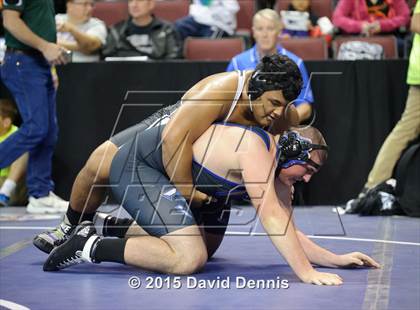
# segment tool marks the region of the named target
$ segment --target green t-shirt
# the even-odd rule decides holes
[[[3,9],[15,10],[21,12],[20,17],[29,28],[37,35],[47,41],[55,43],[56,41],[56,30],[54,4],[52,0],[3,0]],[[8,47],[20,49],[32,49],[31,47],[19,41],[9,32],[5,28],[5,40]]]
[[[411,85],[420,85],[420,34],[416,33],[414,36],[414,39],[410,56],[409,63],[409,67],[407,77],[407,83]],[[415,6],[414,14],[420,14],[420,1],[417,1],[416,8]]]
[[[18,128],[16,126],[12,125],[12,126],[8,132],[1,136],[0,137],[0,143],[2,142],[8,137],[16,131],[17,131]],[[9,173],[10,169],[10,167],[5,167],[7,168],[0,169],[0,177],[7,177]]]

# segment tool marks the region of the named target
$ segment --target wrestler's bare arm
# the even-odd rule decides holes
[[[183,103],[182,105],[171,119],[165,128],[162,137],[163,143],[162,147],[163,159],[166,171],[171,180],[184,197],[188,199],[192,197],[193,191],[191,166],[192,168],[192,146],[194,141],[203,134],[205,130],[209,128],[212,123],[223,118],[227,112],[234,95],[237,83],[237,74],[233,72],[214,75],[199,82],[186,93],[182,99]],[[205,193],[201,195],[206,197]]]
[[[267,151],[265,146],[261,139],[255,135],[250,138],[250,142],[254,147],[238,155],[244,181],[246,188],[263,226],[276,248],[283,256],[297,275],[303,282],[321,285],[338,285],[343,282],[339,276],[334,274],[317,272],[311,265],[305,254],[297,236],[293,222],[289,220],[291,216],[290,212],[277,197],[275,190],[274,177],[274,163],[275,153],[274,140],[270,151]]]
[[[360,265],[378,268],[381,266],[376,261],[367,255],[359,252],[354,252],[341,255],[338,255],[318,245],[310,239],[302,232],[296,228],[296,233],[299,241],[306,255],[310,262],[319,266],[335,268],[343,267],[360,266]],[[278,199],[282,202],[287,209],[291,210],[291,187],[284,184],[277,178],[275,181],[275,186]],[[295,223],[292,216],[291,222]]]

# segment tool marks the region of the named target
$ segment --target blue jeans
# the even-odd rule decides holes
[[[190,36],[193,37],[201,37],[218,38],[227,36],[227,33],[215,27],[213,27],[196,22],[192,16],[188,16],[183,18],[176,21],[175,23],[175,27],[179,34],[182,40],[185,40],[185,38]]]
[[[29,159],[27,171],[27,186],[29,195],[37,198],[46,196],[54,189],[54,184],[51,179],[52,158],[58,134],[58,129],[56,115],[55,93],[49,63],[41,56],[30,56],[18,53],[6,53],[1,70],[1,77],[4,84],[14,97],[22,119],[21,128],[0,144],[0,169],[9,166],[24,153],[29,152]]]

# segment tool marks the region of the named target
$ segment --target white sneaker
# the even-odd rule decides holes
[[[68,205],[68,201],[63,200],[63,199],[56,195],[51,191],[48,196],[42,197],[41,198],[29,197],[29,202],[27,206],[27,212],[33,214],[44,214],[59,213],[63,213],[67,211]]]

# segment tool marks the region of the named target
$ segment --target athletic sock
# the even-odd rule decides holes
[[[16,188],[16,184],[13,180],[9,179],[6,179],[1,187],[0,192],[0,194],[4,194],[5,196],[10,197],[15,189]]]
[[[102,238],[96,243],[96,247],[92,254],[92,259],[95,263],[106,262],[114,262],[118,263],[125,264],[124,255],[125,248],[127,239]]]
[[[85,213],[87,212],[81,213],[72,209],[71,205],[69,205],[67,210],[66,215],[68,220],[71,225],[77,225],[82,222],[85,221],[93,221],[93,220],[95,213]]]
[[[89,238],[84,245],[83,248],[81,256],[85,261],[92,263],[99,263],[93,259],[93,254],[95,252],[97,245],[100,240],[100,237],[97,235],[95,234],[90,237]]]
[[[124,238],[129,228],[133,222],[133,219],[125,218],[120,218],[108,216],[104,221],[102,232],[104,237],[113,237]]]

